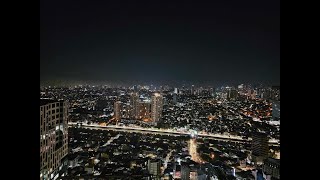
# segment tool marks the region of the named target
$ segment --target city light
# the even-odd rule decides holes
[[[280,118],[275,118],[267,99],[259,99],[247,98],[242,95],[229,94],[217,90],[218,96],[214,97],[208,91],[212,88],[192,86],[194,94],[191,95],[191,87],[177,90],[178,94],[176,101],[173,101],[172,93],[174,88],[167,87],[169,91],[163,91],[160,87],[156,87],[160,93],[154,91],[155,87],[150,90],[137,91],[133,93],[131,89],[126,87],[105,89],[98,86],[84,86],[78,89],[51,88],[41,95],[46,96],[43,100],[50,104],[51,99],[48,92],[53,91],[52,96],[59,94],[70,99],[67,104],[73,111],[64,110],[69,114],[63,114],[64,119],[54,118],[56,114],[52,114],[52,106],[45,104],[40,107],[40,114],[42,121],[47,120],[51,126],[47,126],[42,122],[40,137],[41,144],[40,151],[40,158],[44,159],[46,153],[53,153],[55,147],[67,147],[71,149],[62,148],[60,158],[69,154],[72,163],[63,165],[60,159],[56,165],[50,167],[48,176],[58,178],[57,172],[66,170],[65,165],[72,169],[70,172],[81,176],[76,169],[81,167],[96,176],[108,171],[109,175],[136,173],[139,177],[151,172],[156,175],[163,176],[177,175],[181,178],[189,175],[195,178],[202,175],[215,177],[214,171],[218,166],[218,161],[222,165],[221,170],[228,175],[237,176],[243,171],[250,171],[256,168],[256,164],[262,164],[262,169],[265,161],[268,166],[277,170],[280,157]],[[89,163],[81,164],[79,154],[87,154],[80,158]],[[160,163],[148,163],[148,159]],[[232,91],[236,88],[229,86],[228,90]],[[138,167],[147,171],[136,171]],[[43,161],[42,166],[51,162]],[[268,147],[273,154],[268,155]],[[62,131],[63,136],[56,136]],[[67,177],[72,175],[65,171]],[[255,135],[259,132],[263,135]],[[129,162],[130,168],[126,166]],[[85,87],[87,91],[82,91]]]

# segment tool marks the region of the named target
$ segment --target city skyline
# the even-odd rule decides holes
[[[100,81],[86,80],[88,81],[82,80],[43,80],[44,81],[40,81],[40,87],[62,87],[85,86],[94,86],[117,87],[125,87],[144,86],[157,87],[166,86],[183,88],[184,87],[190,87],[194,86],[201,87],[210,87],[214,88],[227,87],[236,87],[239,85],[247,85],[253,87],[265,87],[280,86],[280,83],[276,84],[270,83],[245,83],[247,82],[236,83],[224,82],[218,83],[206,81],[144,81],[140,80],[132,81],[126,80],[128,81]]]
[[[62,80],[77,81],[81,80],[88,81],[131,81],[135,80],[146,81],[188,81],[197,82],[203,81],[215,84],[232,83],[253,83],[280,84],[280,19],[279,2],[235,2],[228,4],[223,2],[203,4],[157,4],[153,3],[141,4],[137,3],[131,4],[126,4],[107,2],[91,2],[79,1],[75,4],[68,1],[56,1],[52,2],[46,1],[40,3],[40,77],[41,81]]]
[[[162,1],[137,2],[81,0],[76,1],[64,0],[40,1],[40,180],[49,179],[125,179],[162,180],[174,179],[189,180],[209,180],[262,179],[267,180],[280,179],[280,51],[280,2],[275,0],[267,1],[226,1],[166,3]]]
[[[262,177],[280,179],[280,86],[254,88],[245,84],[241,84],[235,87],[213,88],[194,85],[182,88],[164,86],[160,88],[148,86],[113,87],[84,85],[68,87],[40,87],[40,101],[51,102],[55,99],[65,103],[68,109],[64,110],[54,105],[40,106],[40,138],[43,146],[40,150],[46,152],[39,157],[43,157],[40,163],[44,165],[40,170],[40,178],[65,176],[69,178],[76,177],[114,178],[125,179],[129,176],[147,180],[154,179],[204,179],[208,177],[215,180],[224,179],[254,179]],[[59,147],[59,138],[61,125],[52,126],[52,121],[62,122],[57,113],[67,112],[66,120],[62,127],[68,127],[68,152],[65,163],[59,163],[51,168],[44,164],[51,164],[50,147]]]

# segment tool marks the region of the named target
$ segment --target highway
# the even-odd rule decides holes
[[[119,126],[113,125],[103,126],[96,124],[89,124],[91,125],[86,124],[82,124],[82,128],[92,129],[109,130],[119,131],[128,132],[128,131],[133,132],[140,133],[153,134],[168,135],[177,136],[186,135],[190,135],[191,133],[187,131],[179,131],[172,129],[165,129],[149,128],[145,128],[134,126],[136,127],[123,126]],[[253,139],[249,138],[248,140],[243,139],[240,136],[228,135],[217,134],[198,132],[197,136],[199,138],[203,137],[213,139],[221,140],[225,141],[242,142],[250,141]],[[279,146],[280,144],[277,140],[271,139],[269,141],[269,145]],[[78,124],[78,123],[69,122],[68,125],[70,126],[74,126]]]

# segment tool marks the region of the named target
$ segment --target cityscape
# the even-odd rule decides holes
[[[89,85],[81,85],[70,87],[40,87],[41,151],[41,160],[48,156],[56,157],[47,162],[43,161],[41,165],[48,164],[41,173],[48,176],[66,178],[81,177],[85,178],[132,179],[253,179],[260,173],[267,178],[280,179],[280,87],[254,87],[250,85],[241,84],[234,87],[198,87],[193,85],[189,87],[181,87],[137,85],[129,87],[110,87],[106,85],[93,86]],[[62,101],[53,101],[52,99],[65,99]]]
[[[40,1],[40,180],[193,180],[280,180],[280,3],[276,1],[195,2],[167,3],[162,1],[136,2],[82,0],[76,1]]]

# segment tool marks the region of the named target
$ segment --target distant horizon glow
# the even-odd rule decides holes
[[[148,82],[152,84],[168,81],[186,81],[193,84],[210,83],[214,85],[250,83],[261,83],[273,85],[280,84],[280,1],[232,2],[188,3],[178,4],[171,2],[169,6],[165,3],[151,3],[138,5],[134,2],[120,4],[114,1],[90,1],[90,3],[77,2],[77,8],[72,8],[75,4],[71,1],[42,1],[40,5],[40,79],[42,83],[54,84],[65,83],[65,81],[82,81],[93,82],[102,81],[136,83],[137,81]]]

